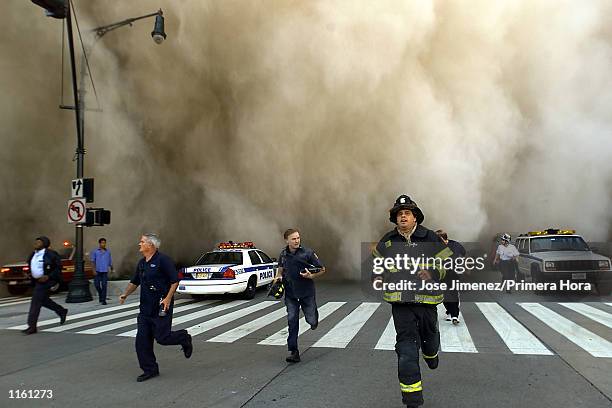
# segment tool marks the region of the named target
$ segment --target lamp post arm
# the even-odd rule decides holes
[[[96,33],[97,39],[103,36],[109,32],[121,27],[128,25],[132,25],[136,21],[155,16],[160,15],[164,15],[161,9],[156,12],[141,16],[127,19],[122,21],[102,26],[98,27],[92,29],[92,31]]]

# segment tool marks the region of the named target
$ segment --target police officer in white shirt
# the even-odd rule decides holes
[[[516,247],[510,243],[511,237],[509,233],[504,233],[501,238],[501,243],[497,249],[494,264],[499,264],[503,280],[515,280],[517,267],[518,267],[518,259],[519,253]],[[506,289],[507,293],[511,293],[511,289]]]

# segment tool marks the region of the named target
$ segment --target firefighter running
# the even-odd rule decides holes
[[[419,347],[425,361],[431,370],[437,368],[439,361],[438,353],[440,342],[437,314],[437,305],[443,301],[443,294],[438,290],[416,290],[390,291],[390,285],[384,288],[383,299],[392,305],[392,315],[397,335],[395,348],[398,359],[398,374],[403,403],[408,407],[418,407],[424,403],[419,361]],[[388,258],[406,254],[417,262],[421,259],[438,260],[438,262],[420,263],[415,274],[407,270],[387,269],[381,274],[373,274],[374,281],[381,280],[385,283],[407,281],[414,282],[416,287],[421,287],[420,281],[441,282],[446,276],[442,261],[452,255],[451,251],[434,232],[422,226],[424,215],[415,202],[406,195],[400,195],[390,210],[390,221],[398,226],[383,236],[373,251],[373,258]],[[374,282],[376,287],[381,287],[380,282]]]

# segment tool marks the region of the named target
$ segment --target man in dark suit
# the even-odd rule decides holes
[[[59,254],[50,248],[50,239],[44,235],[35,239],[34,250],[28,259],[28,263],[31,273],[33,286],[34,286],[28,318],[28,328],[22,331],[24,334],[29,335],[37,332],[37,323],[41,307],[43,306],[56,312],[60,318],[60,324],[64,324],[68,310],[50,299],[49,294],[49,289],[57,284],[61,282],[61,260]]]

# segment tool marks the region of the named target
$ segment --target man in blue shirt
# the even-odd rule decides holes
[[[310,325],[312,330],[316,329],[318,322],[318,313],[315,296],[315,287],[313,279],[320,277],[325,273],[325,269],[320,262],[315,252],[312,249],[300,246],[300,232],[296,229],[289,229],[283,234],[287,245],[279,255],[278,268],[275,280],[282,280],[285,287],[285,300],[288,316],[288,346],[289,354],[285,361],[295,363],[300,362],[300,357],[297,343],[299,331],[299,312],[301,306],[306,322]]]
[[[106,305],[107,288],[108,274],[112,268],[112,258],[110,250],[106,248],[107,242],[106,238],[101,238],[98,240],[99,246],[96,250],[92,251],[90,258],[93,264],[95,273],[94,284],[99,296],[99,301],[101,305]]]
[[[154,338],[159,345],[182,345],[183,351],[186,358],[190,358],[193,350],[191,335],[185,330],[171,331],[173,304],[173,297],[178,285],[178,274],[174,263],[170,257],[159,252],[160,240],[155,234],[146,234],[141,237],[139,245],[143,257],[138,263],[136,271],[124,293],[120,297],[120,303],[123,304],[128,296],[140,285],[140,312],[137,318],[136,351],[140,366],[144,373],[137,378],[138,383],[160,375],[153,348],[153,342]]]

